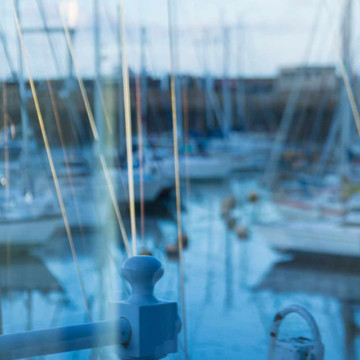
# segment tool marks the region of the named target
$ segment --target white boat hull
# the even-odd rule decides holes
[[[143,186],[143,192],[144,196],[143,200],[146,202],[151,202],[157,199],[164,188],[164,183],[158,178],[151,179],[144,179]],[[124,188],[122,185],[118,187],[116,194],[118,203],[125,203],[129,201],[128,184],[126,180],[124,183]],[[136,203],[141,201],[141,188],[139,182],[134,182],[134,195]]]
[[[192,180],[220,180],[229,176],[232,170],[232,165],[229,157],[199,156],[190,156],[186,157],[181,157],[179,164],[181,178],[188,178]],[[160,174],[168,179],[174,179],[175,174],[174,167],[174,161],[170,159],[159,161],[158,165]]]
[[[4,221],[0,222],[0,246],[9,245],[19,247],[33,247],[41,245],[50,240],[52,235],[61,224],[63,220],[59,215],[55,215],[53,216],[45,216],[37,218]]]
[[[159,196],[163,190],[169,187],[169,183],[168,179],[162,177],[157,172],[153,173],[144,172],[142,184],[143,188],[143,198],[145,202],[151,202],[156,200]],[[129,200],[129,195],[128,174],[124,171],[120,174],[117,169],[112,169],[108,172],[111,179],[117,201],[120,203],[127,203]],[[140,177],[139,170],[135,168],[134,173],[134,190],[135,202],[141,202],[141,194]],[[109,188],[107,183],[103,182],[101,186],[101,190],[103,194],[109,194]],[[97,186],[98,190],[100,188]]]
[[[321,222],[295,222],[297,223],[286,224],[266,225],[257,227],[258,231],[261,231],[271,247],[282,252],[289,252],[310,253],[328,255],[341,256],[360,257],[360,227],[356,226],[343,226],[339,224],[333,224]]]

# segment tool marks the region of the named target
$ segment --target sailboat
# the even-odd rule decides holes
[[[24,188],[24,180],[21,176],[22,161],[20,160],[23,148],[19,148],[17,143],[12,147],[10,140],[9,144],[6,142],[0,145],[4,153],[12,152],[12,161],[11,168],[0,175],[2,180],[0,187],[0,246],[9,245],[22,248],[22,249],[39,245],[50,239],[55,230],[61,225],[62,221],[60,214],[59,209],[54,206],[54,199],[53,194],[50,190],[38,192],[34,189],[39,190],[40,184],[33,181],[33,190]],[[7,169],[7,161],[0,160],[1,169]]]
[[[134,166],[133,172],[134,184],[134,196],[135,202],[141,202],[141,195],[140,186],[143,186],[143,200],[146,202],[152,202],[156,200],[164,190],[171,187],[171,183],[167,179],[163,177],[161,171],[152,163],[143,162],[143,172],[141,180],[139,166]],[[113,167],[109,169],[109,174],[113,182],[116,189],[117,202],[124,204],[129,202],[128,183],[128,177],[126,168]]]
[[[11,246],[23,250],[40,245],[49,240],[54,231],[59,227],[62,221],[60,209],[54,205],[54,197],[51,187],[43,182],[43,177],[39,176],[35,178],[36,162],[30,163],[30,154],[34,149],[34,143],[30,138],[29,118],[26,107],[27,92],[23,74],[23,63],[22,52],[19,50],[19,70],[16,75],[16,79],[19,85],[21,114],[21,131],[22,139],[20,140],[11,134],[11,128],[7,122],[8,116],[4,106],[4,126],[2,137],[3,141],[0,145],[1,151],[0,167],[5,173],[1,174],[0,197],[0,246]],[[6,61],[12,61],[9,56]],[[15,68],[10,63],[10,69]]]
[[[29,195],[21,196],[18,193],[17,196],[12,196],[10,200],[1,201],[0,212],[0,246],[6,245],[11,245],[11,247],[21,247],[22,249],[41,245],[50,239],[55,230],[61,225],[62,220],[58,210],[53,208],[53,197],[48,198],[43,196],[33,198]]]
[[[351,110],[345,85],[342,85],[339,107],[342,111],[338,111],[336,115],[342,118],[336,119],[341,126],[340,139],[341,147],[339,163],[340,180],[335,191],[330,191],[326,195],[326,187],[317,191],[317,195],[311,196],[307,205],[303,200],[299,200],[299,214],[291,220],[288,215],[277,221],[261,225],[261,231],[265,234],[267,242],[275,249],[286,252],[310,254],[310,253],[337,256],[360,257],[360,219],[357,208],[358,198],[354,197],[354,193],[344,190],[348,183],[352,181],[352,175],[350,169],[349,153],[352,118]],[[349,52],[351,20],[352,0],[345,2],[343,25],[342,60],[346,74],[350,79],[351,69]],[[293,204],[282,204],[289,209],[294,208]],[[309,218],[300,217],[300,213],[307,214]]]
[[[202,153],[196,152],[192,153],[187,153],[187,155],[181,154],[179,161],[180,178],[187,178],[191,180],[223,180],[231,174],[232,168],[231,158],[230,160],[228,156],[215,156],[208,153]],[[157,161],[157,165],[159,168],[159,172],[166,178],[170,180],[174,179],[174,162],[172,158],[166,157]]]
[[[223,28],[223,69],[222,92],[222,107],[219,102],[214,92],[213,84],[208,67],[206,55],[204,56],[205,74],[206,122],[208,131],[214,130],[214,114],[218,121],[222,123],[221,133],[222,137],[208,137],[206,145],[206,150],[209,155],[215,157],[219,157],[221,162],[225,160],[225,167],[227,159],[231,164],[231,171],[255,171],[264,169],[271,149],[272,143],[268,136],[260,133],[252,133],[246,129],[245,118],[245,94],[243,81],[239,79],[236,85],[236,115],[241,124],[241,127],[247,131],[240,132],[233,130],[234,126],[233,103],[229,77],[230,59],[229,53],[231,52],[230,39],[230,28]],[[240,65],[240,52],[238,48],[237,61]],[[204,47],[208,41],[207,37],[204,38]]]

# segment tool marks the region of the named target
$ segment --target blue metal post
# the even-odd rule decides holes
[[[181,322],[177,314],[177,302],[167,302],[159,300],[155,297],[153,292],[156,282],[162,277],[164,270],[160,261],[150,256],[135,256],[127,260],[122,267],[122,275],[130,284],[132,288],[132,295],[127,301],[119,304],[119,313],[128,319],[131,324],[132,336],[131,340],[127,347],[120,347],[120,358],[126,360],[132,360],[136,359],[141,360],[153,360],[165,357],[169,354],[177,352],[177,336],[181,328]]]

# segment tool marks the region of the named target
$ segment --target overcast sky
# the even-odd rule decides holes
[[[179,70],[188,73],[203,74],[207,67],[212,74],[220,75],[223,71],[223,56],[226,49],[229,72],[257,76],[272,76],[282,66],[310,63],[338,63],[339,41],[338,33],[344,0],[173,0],[173,13],[176,18]],[[167,4],[167,0],[124,0],[128,58],[130,64],[135,71],[139,70],[140,46],[139,35],[141,25],[147,29],[146,57],[148,72],[162,74],[169,70],[169,50]],[[93,29],[93,0],[78,0],[79,13],[77,20],[77,32],[74,40],[76,58],[83,76],[92,76],[94,67]],[[119,0],[100,0],[102,70],[104,74],[111,73],[118,62],[116,30],[119,26],[117,6]],[[44,36],[28,35],[24,38],[34,76],[54,76],[56,71],[48,43]],[[8,44],[15,67],[17,63],[17,38],[11,4],[12,0],[3,0],[0,5],[2,24],[8,40]],[[41,24],[35,0],[22,0],[21,13],[24,26],[36,26]],[[53,36],[62,75],[66,71],[66,46],[63,34]],[[45,3],[47,17],[51,24],[59,25],[58,8],[61,0],[41,0]],[[224,47],[223,29],[226,25],[231,28],[228,48]],[[8,67],[2,53],[0,57],[1,75],[8,74]],[[355,14],[359,13],[360,1],[354,0],[354,24],[357,20]],[[352,40],[355,44],[359,38],[359,31],[354,26]],[[352,56],[356,65],[356,47]]]

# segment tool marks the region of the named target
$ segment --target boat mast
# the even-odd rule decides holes
[[[239,20],[237,28],[237,54],[236,59],[238,68],[237,75],[238,79],[236,85],[236,116],[238,124],[241,130],[247,130],[247,126],[245,118],[245,86],[244,77],[241,76],[241,66],[243,62],[242,59],[244,58],[241,56],[242,52],[240,43],[244,43],[242,34],[243,34],[243,29]]]
[[[346,91],[344,83],[341,92],[341,101],[343,101],[342,108],[341,135],[340,169],[340,172],[342,180],[349,178],[350,174],[349,158],[350,136],[352,117],[350,103]],[[352,13],[352,0],[346,0],[344,4],[343,18],[341,26],[342,42],[342,58],[344,69],[348,75],[348,78],[351,79],[351,61],[350,57],[351,41]]]
[[[31,176],[29,172],[29,118],[26,106],[27,101],[29,94],[27,90],[25,85],[24,74],[24,64],[20,38],[18,37],[18,79],[20,99],[20,111],[21,115],[22,135],[23,166],[24,182],[24,193],[32,192],[32,185]],[[20,0],[16,0],[15,5],[18,18],[20,23],[19,26],[21,26]]]
[[[336,147],[336,142],[338,141],[339,131],[341,120],[341,112],[339,106],[334,115],[330,129],[330,130],[325,143],[323,149],[319,162],[316,173],[318,177],[322,177],[325,173],[327,164],[332,153]]]
[[[173,0],[172,12],[173,20],[174,36],[172,40],[172,43],[174,55],[174,71],[176,94],[176,112],[178,128],[177,131],[178,135],[178,139],[180,147],[180,149],[184,142],[183,131],[183,127],[182,104],[182,77],[179,73],[179,39],[177,9],[177,2]]]
[[[100,15],[99,0],[94,0],[94,54],[95,74],[93,86],[94,92],[94,109],[95,121],[97,129],[99,136],[99,144],[101,150],[103,145],[102,126],[102,114],[101,91],[102,87],[101,72],[101,63],[100,24]]]
[[[230,27],[223,27],[223,83],[222,90],[223,112],[224,116],[223,117],[223,134],[225,138],[229,137],[231,129],[232,123],[232,105],[231,98],[229,77],[230,45]]]
[[[205,96],[206,118],[206,131],[214,131],[214,119],[212,110],[211,105],[210,95],[213,91],[213,83],[212,78],[210,72],[208,61],[209,57],[208,50],[208,45],[210,42],[208,31],[204,28],[203,35],[203,64],[205,75]]]
[[[3,49],[6,61],[9,67],[11,73],[11,77],[14,82],[17,78],[17,76],[15,68],[13,65],[13,62],[10,55],[8,47],[7,42],[6,36],[3,28],[0,25],[0,40],[2,44]]]
[[[121,36],[121,28],[120,7],[120,3],[118,3],[117,14],[117,37],[118,53],[117,76],[118,110],[118,149],[120,155],[124,155],[126,151],[125,132],[124,105],[123,104],[124,98],[123,87],[122,64]]]
[[[288,135],[292,125],[299,100],[302,94],[302,90],[306,74],[306,65],[304,65],[301,71],[299,72],[298,77],[293,83],[292,87],[289,93],[285,108],[277,131],[268,162],[264,175],[264,186],[269,189],[273,188],[276,182],[276,176],[278,168]],[[315,15],[315,20],[311,29],[309,41],[305,49],[305,53],[304,64],[308,63],[313,45],[314,40],[319,24],[319,16],[321,13],[321,9],[320,5],[317,12]]]
[[[140,75],[141,97],[141,112],[143,119],[147,119],[147,80],[146,57],[146,51],[147,35],[147,31],[145,27],[141,27],[140,38],[141,43],[140,56]]]
[[[61,97],[66,99],[65,103],[65,107],[68,115],[69,121],[74,137],[78,136],[80,141],[83,143],[86,138],[79,113],[73,98],[71,95],[74,90],[76,83],[73,71],[73,63],[70,48],[71,47],[67,46],[66,54],[67,68],[67,72],[64,76],[65,80],[60,92],[59,93]],[[66,41],[66,35],[64,31],[64,27],[49,26],[49,22],[46,17],[46,12],[44,6],[44,0],[36,0],[43,27],[38,29],[40,34],[45,33],[52,57],[54,62],[56,72],[56,76],[59,80],[63,77],[61,67],[56,52],[56,46],[54,43],[53,34],[60,34],[64,35]],[[77,3],[73,0],[67,6],[76,6],[76,8],[72,9],[74,16],[69,16],[70,9],[68,8],[66,15],[67,27],[71,43],[73,43],[77,18]]]

